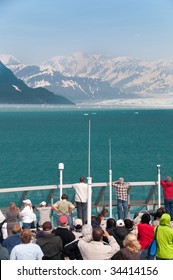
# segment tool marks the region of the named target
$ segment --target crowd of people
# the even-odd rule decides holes
[[[4,214],[0,211],[0,227],[1,231],[0,240],[0,260],[149,260],[153,259],[164,260],[173,260],[173,229],[171,225],[172,216],[171,191],[173,194],[173,187],[169,177],[163,183],[164,193],[167,183],[169,190],[169,196],[166,197],[166,207],[159,207],[156,212],[150,211],[137,212],[132,219],[128,218],[127,207],[127,194],[130,184],[124,182],[124,178],[120,178],[112,184],[118,193],[117,197],[118,219],[110,218],[108,209],[103,208],[101,212],[96,215],[91,217],[91,224],[87,224],[87,218],[86,214],[87,206],[87,185],[84,181],[84,177],[80,177],[80,183],[72,185],[75,191],[75,202],[77,209],[77,216],[75,220],[71,214],[75,208],[74,204],[68,200],[67,194],[62,195],[61,200],[50,206],[43,200],[38,207],[34,208],[30,199],[23,200],[23,210],[19,209],[14,202],[10,202],[8,209]],[[148,250],[149,246],[156,237],[157,245],[156,255],[151,257]],[[55,227],[51,221],[51,215],[54,210],[57,216],[57,223]]]

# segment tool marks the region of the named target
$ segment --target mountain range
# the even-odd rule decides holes
[[[126,57],[121,57],[105,56],[98,54],[91,55],[80,53],[76,53],[69,56],[56,56],[38,65],[25,65],[20,62],[14,57],[10,55],[0,55],[0,60],[14,73],[16,77],[20,79],[32,88],[37,88],[41,86],[54,93],[60,95],[74,102],[102,101],[104,100],[132,98],[162,98],[173,95],[173,60],[144,61],[136,58]]]
[[[44,88],[39,87],[34,89],[28,86],[21,80],[16,77],[11,70],[6,67],[1,61],[0,64],[0,104],[63,104],[68,105],[73,104],[72,102],[65,98],[61,96],[56,95],[53,93]]]

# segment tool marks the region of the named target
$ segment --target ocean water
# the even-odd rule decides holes
[[[109,182],[109,170],[111,166],[114,181],[119,177],[124,177],[126,181],[157,181],[157,164],[161,164],[161,177],[173,176],[173,110],[155,109],[128,109],[78,108],[68,107],[64,108],[56,107],[28,107],[0,107],[0,188],[30,186],[53,185],[59,183],[59,177],[58,164],[64,162],[63,183],[68,184],[78,182],[80,175],[87,177],[88,173],[89,137],[89,121],[90,123],[90,173],[93,182]],[[141,196],[145,193],[136,190],[131,196]]]

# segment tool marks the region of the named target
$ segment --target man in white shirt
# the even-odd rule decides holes
[[[80,177],[80,182],[72,185],[72,186],[75,190],[75,199],[77,210],[77,218],[82,220],[83,224],[85,224],[87,215],[87,209],[88,191],[87,184],[85,183],[85,179],[82,175],[82,177]]]
[[[114,237],[109,235],[107,231],[102,232],[104,231],[100,228],[102,227],[97,227],[93,229],[92,236],[93,240],[89,242],[87,242],[82,238],[80,239],[78,243],[78,247],[82,256],[83,260],[106,260],[111,259],[111,258],[114,254],[120,250],[120,247],[116,240],[115,241]],[[103,240],[103,234],[108,240],[109,244],[104,244],[102,240]]]

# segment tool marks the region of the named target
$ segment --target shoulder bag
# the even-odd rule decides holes
[[[154,257],[156,255],[157,247],[157,243],[156,239],[158,227],[158,225],[155,231],[154,238],[155,239],[151,242],[150,243],[148,247],[148,256]]]

